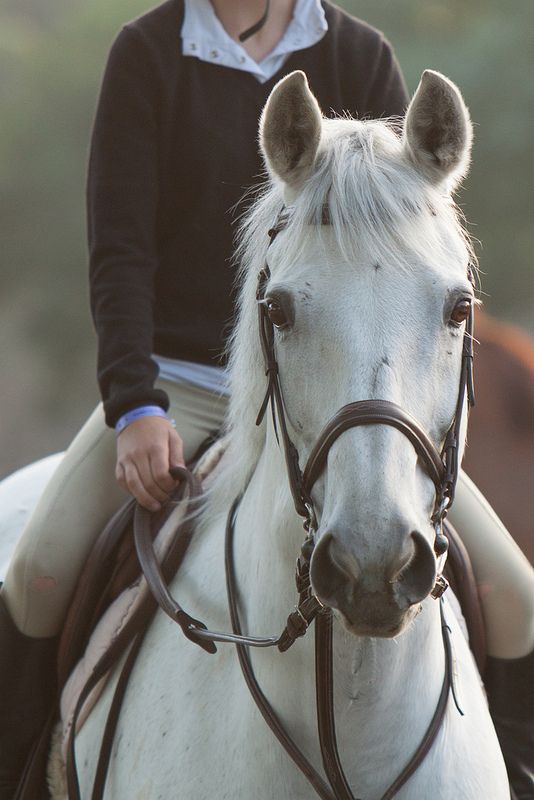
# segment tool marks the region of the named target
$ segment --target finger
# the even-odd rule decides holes
[[[139,503],[143,507],[150,511],[158,511],[162,506],[146,489],[139,473],[136,465],[130,461],[123,462],[123,467],[127,489]]]
[[[162,491],[166,493],[167,498],[176,486],[176,482],[169,473],[170,458],[168,449],[157,448],[149,454],[149,459],[152,478],[155,483]]]
[[[119,461],[117,461],[115,472],[115,476],[116,480],[119,484],[124,490],[128,491],[123,464]]]
[[[162,503],[166,502],[169,498],[169,494],[158,485],[154,479],[151,467],[149,453],[136,457],[135,463],[140,478],[146,492],[154,498],[157,502]]]
[[[183,443],[181,438],[175,429],[171,429],[169,433],[169,466],[172,467],[180,466],[184,467],[185,465],[183,450]]]

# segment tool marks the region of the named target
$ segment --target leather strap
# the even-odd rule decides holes
[[[336,800],[355,800],[344,774],[339,758],[336,739],[333,703],[332,626],[332,614],[328,613],[319,616],[316,621],[316,680],[318,727],[324,769],[335,792]],[[432,719],[419,746],[405,768],[383,795],[381,800],[391,800],[401,789],[421,764],[432,746],[440,729],[446,710],[451,685],[452,667],[452,652],[448,638],[448,631],[443,612],[443,604],[441,600],[440,607],[445,656],[445,666],[444,677],[438,703]]]
[[[280,382],[278,366],[274,351],[274,328],[268,317],[264,301],[265,287],[270,277],[269,267],[265,265],[264,269],[260,271],[256,297],[258,305],[258,319],[260,338],[265,364],[265,373],[268,379],[266,393],[256,420],[256,425],[260,425],[264,417],[267,407],[271,404],[273,425],[277,438],[281,435],[289,484],[296,511],[301,516],[305,518],[309,515],[306,503],[311,503],[311,499],[304,494],[298,452],[289,435]],[[269,232],[272,244],[277,234],[283,229],[284,224],[280,223]]]
[[[127,649],[130,644],[140,631],[147,627],[153,615],[157,609],[157,605],[151,596],[148,596],[146,601],[126,626],[107,652],[102,656],[82,690],[75,708],[67,745],[67,753],[66,774],[69,800],[81,800],[81,794],[76,765],[75,736],[78,717],[87,699],[103,677],[110,672]],[[112,747],[112,740],[102,742],[102,748]]]
[[[115,734],[123,701],[134,666],[146,634],[148,630],[148,626],[136,635],[122,669],[115,689],[105,726],[90,800],[103,800],[105,787]]]
[[[147,594],[144,601],[116,638],[107,652],[103,654],[81,692],[75,708],[67,746],[67,760],[66,767],[68,794],[69,800],[81,800],[81,796],[76,766],[75,739],[77,720],[86,700],[102,678],[112,670],[131,645],[135,650],[135,640],[146,631],[159,606],[151,594]],[[192,538],[194,527],[193,520],[187,516],[178,528],[162,568],[163,577],[167,581],[171,580],[182,562]],[[106,725],[106,736],[102,742],[99,765],[108,765],[120,704],[113,703],[112,714],[116,716]],[[183,468],[172,469],[173,476],[181,481],[174,499],[179,499],[185,485],[193,486],[189,471]],[[98,773],[97,780],[102,792],[105,784],[105,774]],[[127,683],[127,678],[116,687],[119,694],[124,693]],[[131,670],[134,660],[127,659],[126,668]],[[97,794],[93,794],[93,800],[101,797]]]
[[[336,797],[340,800],[355,800],[342,767],[338,751],[335,727],[334,707],[333,652],[333,613],[329,611],[317,618],[315,629],[315,660],[316,682],[316,698],[318,731],[324,770],[333,789]]]
[[[316,631],[316,682],[319,735],[325,770],[331,786],[327,785],[288,734],[257,682],[246,646],[241,643],[236,643],[239,662],[246,682],[254,700],[268,725],[293,761],[322,800],[355,800],[346,781],[339,758],[336,742],[333,703],[332,654],[332,614],[324,611],[317,616]],[[144,636],[157,605],[153,597],[149,596],[143,606],[112,647],[101,660],[83,690],[78,701],[69,739],[69,755],[67,761],[67,780],[70,800],[81,800],[75,763],[74,736],[77,718],[88,696],[99,681],[112,667],[130,644],[130,650],[118,681],[105,728],[91,800],[102,800],[114,736],[122,702],[134,664]],[[192,521],[186,517],[186,521],[179,526],[169,555],[162,570],[152,563],[153,550],[142,542],[148,532],[143,524],[136,534],[136,545],[143,558],[148,554],[151,591],[160,583],[155,593],[165,604],[164,610],[176,621],[191,619],[170,596],[165,583],[176,571],[191,541],[193,531],[185,523]],[[417,752],[382,800],[390,800],[413,773],[432,745],[444,715],[450,683],[451,669],[448,665],[439,703],[430,726]],[[225,541],[225,564],[228,598],[233,634],[244,642],[250,637],[243,637],[238,612],[233,547],[235,521],[240,498],[233,505],[227,521]],[[307,597],[309,575],[304,565],[297,576],[300,594]],[[192,493],[193,481],[184,475]],[[309,554],[305,550],[303,557],[305,566]],[[195,634],[187,637],[195,641]]]
[[[257,682],[247,648],[240,644],[236,645],[240,664],[245,681],[258,708],[267,724],[299,770],[303,773],[322,800],[355,800],[344,774],[339,757],[336,738],[333,699],[333,675],[332,614],[330,610],[325,609],[315,617],[315,631],[316,693],[318,726],[323,764],[330,786],[329,788],[289,735]],[[448,628],[444,618],[443,601],[440,601],[441,622],[445,656],[444,678],[437,706],[432,719],[418,748],[402,772],[380,800],[391,800],[411,777],[425,758],[437,736],[445,715],[449,693],[452,686],[452,650],[450,645]],[[235,571],[233,556],[233,540],[237,507],[236,503],[228,517],[225,540],[225,564],[228,598],[232,627],[235,634],[241,636],[242,632],[238,610]]]
[[[449,631],[443,612],[443,600],[440,600],[441,625],[445,654],[445,662],[444,677],[442,687],[435,712],[424,736],[415,754],[405,768],[380,800],[391,800],[400,790],[414,773],[425,758],[433,744],[441,727],[446,712],[449,694],[452,687],[452,649],[450,644]]]
[[[308,530],[316,525],[310,489],[320,474],[320,465],[324,466],[329,447],[344,430],[359,424],[390,424],[402,431],[410,440],[423,460],[436,487],[435,507],[432,516],[436,531],[435,549],[438,556],[446,552],[447,542],[441,530],[443,520],[453,501],[459,470],[458,450],[464,403],[466,396],[470,407],[474,405],[473,366],[473,313],[471,308],[466,325],[463,340],[461,374],[455,413],[441,454],[436,450],[435,446],[413,418],[397,406],[384,400],[368,400],[367,414],[374,417],[365,422],[364,415],[351,417],[350,408],[359,404],[350,404],[341,409],[324,429],[314,449],[315,458],[307,471],[307,480],[303,479],[299,463],[299,454],[288,432],[275,347],[274,325],[269,319],[265,299],[266,288],[271,275],[266,262],[258,277],[257,295],[260,339],[268,378],[267,390],[256,421],[257,426],[262,422],[268,405],[271,404],[274,429],[277,435],[279,426],[284,449],[289,483],[297,513],[305,519],[305,528]],[[273,227],[269,230],[270,246],[280,232],[288,226],[290,215],[288,208],[282,208]],[[332,224],[327,209],[322,209],[322,224]],[[472,274],[470,269],[467,276],[473,282]],[[440,596],[438,586],[433,596]],[[328,437],[329,445],[322,438]]]
[[[247,648],[241,644],[236,644],[238,658],[244,678],[254,701],[267,724],[295,764],[307,779],[319,797],[323,800],[338,800],[328,786],[287,733],[283,725],[262,691],[256,679]],[[242,637],[242,631],[237,604],[235,570],[233,556],[233,542],[237,507],[235,503],[228,517],[225,538],[225,567],[228,599],[232,630],[236,636]]]
[[[267,20],[269,12],[270,4],[270,0],[266,0],[266,4],[264,12],[261,18],[253,25],[247,29],[243,32],[239,34],[239,40],[242,44],[244,42],[257,33],[265,24]]]
[[[462,540],[450,522],[446,520],[444,524],[449,544],[449,550],[446,567],[446,575],[459,602],[465,619],[469,638],[469,645],[475,659],[480,674],[484,675],[486,666],[487,654],[487,647],[485,625],[475,576],[469,554]]]
[[[319,614],[316,641],[325,638],[322,606],[308,589],[302,590],[299,606],[289,618],[285,630],[279,638],[242,637],[235,594],[232,541],[238,498],[234,503],[228,517],[225,555],[228,593],[233,635],[208,631],[205,625],[187,614],[171,596],[165,581],[176,572],[194,533],[180,525],[167,572],[158,565],[150,534],[150,516],[137,509],[134,531],[137,554],[153,596],[147,600],[141,625],[134,618],[127,642],[112,648],[101,661],[82,693],[76,712],[78,714],[92,688],[99,681],[94,675],[104,668],[103,675],[122,653],[134,634],[138,637],[133,647],[134,653],[140,645],[139,638],[158,604],[181,627],[184,635],[211,653],[215,652],[215,641],[235,642],[245,680],[264,718],[296,764],[323,800],[354,800],[340,764],[335,737],[333,705],[331,619],[328,625],[328,643],[316,656],[319,730],[324,763],[334,794],[289,737],[257,684],[245,644],[256,646],[279,646],[282,651],[306,631],[312,619]],[[278,437],[278,424],[283,441],[289,482],[296,510],[304,518],[307,530],[315,525],[311,489],[324,468],[330,447],[344,431],[357,425],[386,424],[397,428],[410,440],[436,486],[436,506],[433,517],[438,539],[442,520],[453,499],[458,472],[458,437],[465,394],[472,405],[474,398],[472,375],[472,314],[469,319],[464,337],[461,378],[456,413],[441,456],[415,419],[395,404],[384,400],[371,400],[347,404],[325,426],[310,456],[303,475],[300,469],[298,452],[289,436],[274,346],[274,328],[267,315],[264,300],[265,290],[270,274],[267,264],[260,273],[257,292],[260,336],[269,384],[257,420],[260,425],[270,402],[275,432]],[[424,739],[413,758],[381,800],[390,800],[413,773],[432,745],[444,715],[451,682],[451,649],[442,615],[442,627],[447,658],[444,681],[437,709]],[[101,752],[93,800],[99,800],[103,790],[111,745],[122,697],[135,658],[127,659],[127,670],[119,684],[106,729],[106,752]],[[78,800],[79,790],[74,764],[74,724],[69,744],[67,771],[70,800]],[[283,208],[269,234],[271,243],[288,222],[288,212]],[[192,496],[195,491],[189,472],[186,478]],[[323,209],[323,224],[330,222]]]
[[[58,653],[58,685],[63,687],[76,664],[82,656],[90,634],[106,607],[105,603],[109,596],[109,587],[114,581],[117,569],[114,565],[121,542],[133,517],[135,502],[132,497],[113,516],[98,538],[85,564],[77,583],[73,599],[70,605],[61,635]]]
[[[135,509],[134,524],[134,538],[138,560],[150,590],[157,604],[172,620],[180,625],[185,636],[213,655],[217,650],[212,640],[198,639],[196,633],[201,629],[207,629],[204,624],[187,614],[173,598],[170,593],[156,555],[150,531],[151,513],[138,504]],[[182,476],[189,488],[189,497],[187,515],[201,494],[201,487],[194,475],[187,470],[182,470]],[[194,531],[192,519],[190,524],[185,527],[179,526],[182,531],[181,543],[185,553],[192,539]]]
[[[329,450],[342,433],[353,427],[377,424],[392,426],[405,435],[412,444],[439,492],[445,473],[442,458],[432,442],[415,419],[396,404],[385,400],[365,400],[345,405],[334,415],[322,430],[306,464],[302,482],[305,493],[309,495],[316,481],[324,469]]]
[[[208,630],[205,624],[188,614],[171,595],[164,576],[157,560],[150,532],[150,513],[138,506],[134,519],[134,538],[140,565],[152,595],[159,606],[172,620],[180,625],[185,636],[211,654],[216,652],[215,642],[242,644],[255,647],[277,647],[282,652],[286,650],[300,637],[304,635],[322,606],[310,591],[301,591],[298,604],[293,612],[289,614],[285,627],[280,636],[264,637],[243,636],[231,633]],[[240,495],[234,502],[227,518],[232,520],[241,500]]]

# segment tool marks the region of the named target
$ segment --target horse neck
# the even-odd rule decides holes
[[[382,708],[391,719],[398,734],[400,721],[409,730],[407,722],[412,714],[418,718],[428,696],[429,708],[433,713],[441,688],[444,672],[444,652],[441,634],[439,607],[435,600],[427,599],[422,606],[421,612],[406,632],[394,639],[365,638],[352,636],[339,625],[336,630],[334,667],[335,681],[344,690],[338,693],[338,699],[345,712],[349,706],[356,705],[371,721]],[[383,716],[379,727],[383,735]],[[395,719],[395,714],[399,714],[399,719]]]
[[[358,796],[372,796],[379,790],[378,797],[391,785],[418,749],[436,709],[444,675],[444,657],[438,604],[430,598],[423,603],[422,611],[409,629],[396,639],[357,638],[347,633],[339,624],[336,629],[334,665],[335,713],[339,754],[349,782],[358,788]]]

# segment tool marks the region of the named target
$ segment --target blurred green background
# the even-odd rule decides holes
[[[94,376],[95,343],[88,310],[86,276],[84,187],[88,140],[101,73],[110,44],[120,24],[151,7],[143,0],[4,0],[0,9],[0,257],[1,277],[0,310],[0,476],[44,454],[64,448],[98,399]],[[471,232],[484,243],[480,252],[487,309],[534,332],[534,263],[532,160],[534,148],[534,2],[530,0],[428,0],[346,0],[339,5],[384,30],[395,47],[412,92],[424,67],[442,71],[460,85],[477,126],[473,169],[460,201],[471,224]]]

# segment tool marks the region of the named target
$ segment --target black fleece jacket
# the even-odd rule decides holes
[[[303,69],[325,115],[347,111],[361,118],[404,114],[407,98],[405,86],[391,47],[381,33],[325,1],[324,5],[329,31],[318,44],[292,54],[278,73],[263,85],[248,73],[182,56],[180,35],[184,0],[169,0],[123,27],[112,47],[103,79],[93,131],[87,183],[88,229],[90,260],[91,307],[99,342],[98,377],[108,424],[113,426],[120,415],[143,404],[169,405],[165,393],[153,387],[158,370],[151,353],[209,364],[220,363],[224,340],[232,321],[234,270],[231,263],[236,207],[246,190],[261,179],[263,168],[257,145],[258,118],[274,84],[292,70]]]

